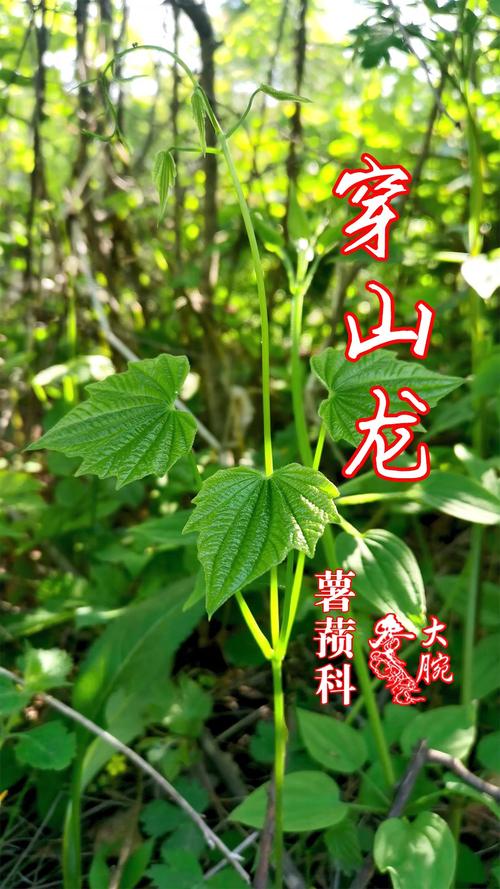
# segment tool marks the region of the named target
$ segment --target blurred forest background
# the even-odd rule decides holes
[[[230,143],[259,237],[269,297],[275,466],[299,459],[290,395],[290,283],[298,262],[315,268],[304,301],[302,340],[305,409],[314,439],[321,391],[308,369],[309,357],[329,345],[345,347],[344,311],[350,307],[366,331],[378,313],[364,286],[374,276],[395,294],[398,324],[413,324],[416,299],[424,299],[438,312],[426,367],[465,380],[428,416],[425,438],[431,449],[435,487],[382,483],[368,469],[346,485],[339,471],[351,452],[347,442],[327,442],[321,468],[340,489],[339,510],[360,529],[388,528],[414,552],[425,586],[429,611],[446,620],[455,684],[430,686],[428,705],[395,707],[377,685],[377,701],[396,779],[404,772],[418,737],[467,762],[470,769],[491,782],[499,771],[500,734],[494,697],[499,684],[500,611],[498,605],[498,406],[499,352],[494,348],[495,289],[500,279],[498,2],[318,2],[314,0],[165,0],[11,0],[0,10],[1,364],[0,412],[1,658],[4,668],[23,671],[28,691],[0,676],[1,889],[63,887],[61,858],[65,857],[66,889],[79,889],[79,863],[86,887],[189,889],[203,885],[231,889],[245,884],[229,865],[217,871],[220,853],[208,849],[199,830],[123,755],[87,735],[76,737],[71,721],[47,708],[43,693],[50,691],[132,746],[187,798],[231,849],[243,843],[244,866],[266,885],[266,828],[259,839],[251,820],[230,820],[232,809],[268,778],[273,759],[272,688],[268,667],[230,599],[209,622],[203,610],[194,535],[181,536],[193,492],[192,465],[183,458],[164,479],[136,481],[116,492],[114,482],[73,476],[78,463],[54,452],[25,453],[25,447],[85,397],[84,385],[125,369],[128,359],[187,354],[192,367],[180,397],[202,423],[195,448],[202,474],[240,463],[262,467],[259,316],[248,242],[228,175],[218,155],[199,153],[189,100],[191,88],[179,68],[153,47],[119,59],[108,97],[99,73],[117,51],[145,42],[175,49],[196,71],[226,130],[233,125],[260,82],[313,100],[303,105],[261,94]],[[326,567],[320,547],[304,581],[304,597],[286,669],[291,732],[287,770],[332,772],[350,814],[315,829],[314,795],[304,786],[294,801],[301,827],[287,834],[286,884],[292,889],[350,886],[390,808],[395,787],[387,785],[362,701],[347,717],[361,747],[334,735],[346,759],[335,766],[298,726],[295,710],[320,711],[314,693],[313,607],[314,573]],[[449,823],[458,851],[456,886],[499,886],[497,807],[491,798],[428,766],[421,772],[405,813],[412,818],[430,807]],[[330,192],[341,169],[357,166],[365,149],[384,164],[400,163],[413,174],[411,192],[400,203],[387,264],[341,257],[342,227],[353,212]],[[171,146],[194,149],[176,152],[177,175],[163,220],[152,175],[156,153]],[[252,608],[266,623],[266,584],[263,578],[249,587]],[[404,889],[421,885],[419,871],[398,876]],[[420,858],[401,843],[395,867]],[[67,831],[68,799],[82,820]],[[391,886],[391,876],[378,872],[369,885]],[[321,708],[336,726],[342,706]],[[360,603],[370,621],[380,616],[380,609]],[[432,889],[445,886],[434,861]]]

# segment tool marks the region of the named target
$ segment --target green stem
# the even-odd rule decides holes
[[[473,696],[472,679],[476,625],[480,583],[481,559],[481,553],[484,529],[481,525],[473,525],[471,532],[470,567],[465,625],[463,655],[463,673],[461,694],[462,702],[468,705],[472,700]]]
[[[277,567],[272,567],[270,574],[270,608],[271,630],[271,637],[273,650],[276,651],[279,639],[280,630],[279,609],[279,601],[278,574]]]
[[[285,596],[283,620],[278,648],[278,652],[283,658],[286,654],[295,618],[299,602],[305,562],[305,554],[301,551],[297,558],[292,585],[287,584]],[[326,430],[323,423],[319,432],[315,453],[312,462],[312,468],[317,469],[319,465],[326,435]],[[332,557],[332,565],[335,565],[335,548],[331,529],[327,526],[323,539],[327,538],[327,532],[330,532],[330,554]]]
[[[265,472],[268,477],[273,473],[273,466],[270,393],[270,350],[269,325],[264,276],[255,232],[249,211],[227,141],[207,99],[206,101],[207,113],[218,137],[237,196],[250,247],[256,281],[260,312],[261,328],[262,405],[263,415],[264,455]],[[274,766],[275,796],[274,844],[276,876],[275,883],[277,889],[281,889],[283,878],[283,787],[285,767],[287,732],[285,719],[282,677],[282,659],[276,649],[279,643],[279,601],[277,568],[272,568],[270,578],[270,605],[272,638],[274,651],[271,650],[272,659],[274,723],[275,727]],[[250,629],[265,654],[269,643],[262,633],[246,604],[240,595],[240,607]]]
[[[299,602],[305,562],[305,553],[299,552],[296,564],[294,577],[289,596],[285,602],[284,609],[284,614],[285,618],[281,630],[280,638],[278,646],[278,654],[283,658],[286,654]]]
[[[249,211],[227,142],[220,128],[218,135],[229,172],[235,188],[250,247],[254,267],[259,303],[261,323],[261,337],[262,397],[265,471],[268,476],[272,474],[273,468],[270,396],[270,352],[268,315],[264,276],[255,232]]]
[[[82,883],[81,860],[81,781],[84,751],[80,748],[73,766],[70,791],[70,797],[66,811],[63,836],[62,859],[64,889],[79,889]]]
[[[284,698],[282,676],[282,659],[275,656],[272,660],[275,741],[274,750],[274,800],[275,812],[274,847],[275,885],[276,889],[282,889],[283,883],[283,791],[285,772],[287,733],[285,717]]]
[[[323,422],[319,431],[314,458],[312,458],[311,463],[313,469],[318,470],[324,445],[326,438],[326,428]]]
[[[301,458],[304,465],[311,466],[313,462],[313,457],[310,445],[304,407],[303,388],[303,370],[300,355],[300,340],[301,336],[304,293],[304,288],[299,286],[292,297],[291,334],[292,341],[291,350],[291,377],[292,399],[295,429]]]
[[[389,787],[393,786],[395,782],[395,775],[380,716],[370,674],[365,659],[364,651],[357,635],[355,635],[354,644],[354,665],[362,696],[377,749],[384,776]]]
[[[327,563],[333,568],[336,564],[337,559],[335,541],[333,531],[330,525],[327,525],[322,538],[322,545]],[[326,428],[323,422],[320,428],[314,456],[312,463],[312,468],[318,471],[326,437]]]
[[[134,52],[145,50],[152,50],[163,53],[174,59],[179,66],[188,76],[195,89],[198,85],[198,81],[194,74],[186,63],[174,52],[162,46],[153,44],[142,44],[127,48],[115,54],[107,64],[103,70],[103,75],[106,75],[108,71],[114,68],[116,61]],[[86,81],[87,84],[92,81]]]
[[[203,480],[197,465],[196,456],[193,450],[191,450],[188,457],[190,462],[193,473],[193,482],[196,491],[200,491],[203,484]]]
[[[244,112],[236,122],[230,129],[226,131],[225,136],[228,140],[240,126],[244,121],[247,117],[252,107],[253,101],[257,94],[261,91],[259,87],[252,93],[250,97]]]
[[[473,109],[469,102],[467,77],[469,73],[467,62],[464,54],[462,73],[464,80],[462,95],[466,111],[466,131],[469,169],[471,182],[469,206],[468,245],[470,256],[478,256],[481,252],[482,246],[481,219],[483,203],[483,183],[481,149],[478,129]],[[463,659],[462,702],[469,703],[472,699],[472,677],[473,657],[480,583],[481,553],[484,530],[480,525],[473,525],[471,532],[471,545],[469,561],[469,592],[465,624]],[[484,345],[482,341],[481,312],[481,299],[472,289],[470,293],[469,309],[472,373],[476,375],[484,356]],[[483,419],[481,402],[473,396],[474,418],[472,433],[473,446],[478,456],[482,456],[483,436]],[[469,52],[472,59],[473,48],[472,37]]]
[[[270,660],[273,656],[274,652],[268,640],[260,628],[252,612],[239,590],[235,595],[237,601],[244,619],[250,632],[266,659]]]

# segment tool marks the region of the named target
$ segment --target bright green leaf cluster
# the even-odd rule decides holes
[[[29,648],[25,657],[24,672],[24,679],[26,687],[31,693],[47,690],[61,685],[65,682],[72,667],[72,660],[69,654],[61,649],[35,649]]]

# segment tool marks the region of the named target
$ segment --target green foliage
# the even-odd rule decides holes
[[[478,642],[475,648],[475,653],[473,669],[473,677],[474,695],[478,700],[483,698],[500,687],[500,677],[498,667],[498,655],[500,644],[500,633],[485,637]]]
[[[480,740],[477,749],[477,756],[481,764],[486,768],[494,772],[500,772],[500,730],[486,735]]]
[[[120,889],[134,889],[139,885],[141,880],[144,876],[152,855],[153,849],[153,842],[146,842],[139,845],[127,859],[124,866],[120,884]]]
[[[342,821],[346,816],[348,807],[339,800],[339,788],[333,779],[321,772],[309,771],[299,771],[286,774],[284,784],[284,830],[295,833],[305,831],[309,832],[330,826]],[[267,807],[269,784],[264,784],[255,790],[238,806],[231,812],[231,819],[261,830],[264,824]]]
[[[171,803],[161,799],[150,801],[143,809],[141,815],[141,822],[145,833],[151,837],[160,837],[175,829],[179,820],[179,812],[177,807]]]
[[[44,691],[64,684],[72,668],[72,659],[66,651],[59,649],[38,649],[28,648],[24,661],[24,679],[26,690],[30,693]]]
[[[329,854],[334,864],[338,867],[345,873],[349,874],[359,868],[362,862],[362,857],[358,833],[356,826],[350,817],[346,817],[338,824],[334,827],[327,830],[324,835],[324,840]]]
[[[474,706],[463,706],[451,705],[424,712],[418,713],[404,730],[401,737],[401,744],[404,752],[409,756],[419,740],[425,739],[429,746],[463,760],[470,752],[476,736],[476,718]]]
[[[350,726],[332,717],[307,711],[299,708],[297,714],[299,729],[306,748],[311,757],[319,764],[329,770],[342,773],[348,773],[356,772],[361,768],[367,757],[366,746],[362,735]]]
[[[168,706],[170,688],[167,680],[174,652],[199,619],[201,609],[199,604],[184,612],[183,603],[193,585],[189,578],[171,586],[160,594],[134,604],[112,622],[90,648],[81,668],[73,690],[73,703],[76,709],[93,719],[104,720],[108,729],[126,743],[139,733],[147,720],[151,710],[161,717]],[[84,760],[82,783],[83,787],[109,758],[111,751],[105,743],[96,738],[88,747]]]
[[[42,770],[63,770],[70,764],[75,754],[76,746],[76,741],[74,733],[70,733],[62,721],[55,720],[23,733],[19,735],[15,749],[16,757],[20,763]]]
[[[375,403],[370,393],[371,386],[382,385],[389,395],[391,413],[405,409],[409,406],[398,398],[398,390],[403,387],[411,388],[432,407],[461,384],[463,380],[429,371],[422,363],[399,361],[393,353],[380,350],[363,356],[362,360],[355,363],[348,361],[341,352],[330,348],[311,359],[311,367],[318,378],[329,391],[329,398],[321,403],[319,411],[333,440],[344,440],[354,445],[359,443],[360,436],[355,427],[356,419],[373,416]]]
[[[191,97],[191,104],[193,117],[197,127],[202,151],[204,157],[206,153],[206,132],[205,128],[206,112],[205,100],[201,88],[197,87],[194,91]]]
[[[162,723],[169,728],[172,733],[187,737],[196,738],[201,732],[205,722],[212,712],[212,702],[210,694],[202,689],[198,684],[186,676],[182,676],[178,687],[174,689],[169,703],[166,707]]]
[[[500,819],[500,805],[494,801],[490,795],[482,792],[464,782],[459,780],[451,773],[446,773],[443,775],[444,789],[444,793],[453,797],[461,797],[472,801],[490,810],[496,819]]]
[[[203,872],[198,862],[195,857],[180,851],[176,852],[169,852],[167,864],[156,864],[150,867],[148,874],[152,881],[153,886],[157,889],[168,889],[174,885],[180,889],[201,889],[204,884]]]
[[[374,857],[378,870],[390,873],[393,889],[413,889],[417,884],[428,889],[448,889],[452,885],[455,867],[456,853],[452,834],[446,822],[436,814],[426,812],[419,815],[411,824],[406,819],[390,818],[379,827],[375,836]]]
[[[29,446],[31,450],[46,447],[59,451],[68,456],[82,456],[83,460],[76,474],[93,473],[100,478],[117,477],[117,488],[150,474],[164,475],[176,461],[191,449],[197,426],[192,416],[175,408],[174,403],[189,370],[187,358],[160,354],[157,358],[130,363],[129,370],[88,386],[89,400],[76,407],[36,442]]]
[[[165,215],[167,206],[167,202],[170,191],[173,186],[176,175],[176,165],[171,151],[167,150],[160,150],[157,154],[154,163],[152,176],[157,189],[160,201],[158,220],[158,224],[162,221]]]
[[[221,859],[194,824],[123,756],[81,728],[54,718],[42,695],[49,690],[125,742],[175,785],[233,850],[242,840],[241,824],[264,825],[270,767],[279,765],[281,688],[271,685],[266,658],[295,607],[290,650],[283,665],[285,714],[288,724],[285,820],[287,849],[305,884],[348,884],[373,850],[383,881],[401,889],[449,886],[456,854],[459,885],[500,885],[494,862],[496,801],[435,764],[422,769],[400,820],[385,820],[416,744],[422,737],[491,782],[497,769],[498,607],[494,535],[500,504],[497,449],[499,353],[492,340],[498,305],[498,116],[491,90],[496,73],[498,3],[425,2],[401,5],[375,0],[350,36],[341,32],[352,10],[335,22],[315,4],[301,6],[261,0],[216,4],[193,79],[169,53],[172,28],[157,49],[140,48],[145,20],[131,2],[127,21],[120,2],[78,3],[38,4],[32,16],[15,0],[0,11],[2,146],[0,240],[2,275],[0,518],[2,661],[20,680],[0,676],[0,760],[2,816],[2,885],[58,885],[66,889],[151,886],[232,889],[245,885],[230,865],[206,878]],[[362,682],[365,645],[375,620],[390,610],[415,632],[423,626],[427,596],[429,610],[446,621],[454,684],[431,683],[420,709],[386,704],[380,715],[377,683]],[[334,485],[359,438],[354,421],[373,414],[372,385],[387,387],[393,412],[402,409],[397,390],[408,385],[432,406],[417,430],[431,449],[432,473],[423,483],[394,485],[365,469],[342,486],[339,500]],[[351,613],[357,622],[353,710],[316,713],[312,643],[314,574],[341,565],[356,572]],[[362,252],[344,257],[342,227],[355,213],[331,197],[340,170],[356,168],[364,149],[386,164],[401,163],[414,176],[410,196],[395,205],[402,218],[391,228],[389,261],[381,266]],[[412,360],[405,345],[347,362],[342,312],[356,313],[365,332],[377,323],[377,307],[364,288],[376,276],[396,295],[396,324],[413,326],[415,300],[425,299],[437,313],[426,362]],[[244,626],[233,594],[241,589],[268,646],[264,651]],[[306,367],[312,355],[314,372],[329,392],[319,408],[331,437],[318,441],[318,385]],[[178,46],[191,42],[189,12],[178,11]],[[244,849],[244,868],[253,875],[259,855],[257,843]],[[269,884],[280,886],[278,848],[270,856]],[[419,640],[400,652],[414,674]],[[214,62],[214,110],[196,77],[207,87]],[[144,358],[125,369],[122,356],[133,352]],[[272,420],[261,424],[260,394]],[[190,412],[175,408],[180,389]],[[317,442],[314,474],[306,465]],[[236,796],[235,827],[226,826]]]
[[[14,685],[12,681],[4,676],[0,676],[0,717],[8,716],[21,710],[29,701],[31,695],[21,687]]]
[[[229,597],[272,567],[281,563],[291,549],[296,549],[312,557],[318,540],[323,533],[327,523],[336,520],[337,515],[333,500],[338,494],[337,489],[321,473],[297,464],[290,464],[274,472],[269,478],[253,469],[242,467],[219,471],[205,481],[201,490],[194,499],[196,506],[186,525],[186,531],[198,530],[198,554],[205,571],[207,606],[209,615],[213,614]]]
[[[425,619],[426,607],[424,586],[419,566],[414,554],[404,542],[389,531],[382,529],[371,529],[362,536],[354,537],[343,532],[338,536],[337,549],[339,558],[345,568],[355,572],[352,588],[381,614],[393,611],[405,624],[409,622],[421,627]]]
[[[455,473],[435,471],[419,485],[413,496],[422,501],[431,508],[465,521],[489,525],[497,524],[500,520],[500,499],[483,485],[474,479],[459,475]]]

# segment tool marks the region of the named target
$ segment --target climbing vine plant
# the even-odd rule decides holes
[[[89,473],[101,478],[116,478],[117,488],[150,475],[163,476],[182,458],[189,458],[193,476],[193,506],[183,532],[196,534],[199,560],[203,569],[206,609],[210,618],[232,595],[236,598],[246,625],[272,669],[274,696],[274,852],[275,886],[283,886],[284,793],[293,793],[294,775],[285,777],[287,734],[282,670],[299,605],[305,560],[312,557],[320,540],[331,568],[341,560],[360,567],[358,593],[374,606],[393,610],[417,628],[425,620],[425,599],[419,568],[408,546],[388,532],[372,530],[363,536],[336,508],[338,490],[319,468],[326,435],[356,444],[355,419],[365,413],[369,381],[382,377],[393,396],[408,380],[409,364],[386,354],[371,356],[359,365],[351,365],[337,350],[329,349],[313,358],[312,369],[328,393],[321,404],[316,432],[307,426],[303,408],[303,371],[299,352],[303,302],[320,256],[333,247],[328,232],[305,232],[295,194],[291,194],[290,233],[296,248],[296,268],[286,256],[292,307],[291,381],[296,432],[303,465],[293,462],[275,470],[273,452],[268,304],[259,241],[285,256],[273,230],[251,214],[230,148],[230,139],[250,113],[255,96],[263,92],[277,100],[304,102],[308,99],[263,84],[251,94],[246,111],[232,127],[224,131],[201,85],[181,58],[158,46],[128,48],[113,59],[98,77],[113,122],[109,142],[122,137],[109,92],[117,63],[136,50],[156,50],[171,55],[192,83],[191,107],[202,153],[214,151],[223,156],[239,206],[252,257],[260,319],[263,438],[263,467],[226,467],[205,478],[195,453],[197,419],[177,401],[190,366],[186,357],[160,354],[155,358],[130,362],[128,370],[88,386],[88,399],[70,411],[29,448],[49,448],[82,459],[77,474]],[[394,784],[394,769],[360,649],[356,663],[360,691],[365,703],[384,774],[389,784]],[[158,152],[152,173],[159,193],[159,222],[168,211],[168,196],[176,177],[175,155],[194,148],[175,144]],[[462,383],[458,378],[437,374],[419,367],[419,393],[431,406]],[[245,595],[245,587],[265,574],[269,579],[269,627],[259,624]],[[233,814],[245,823],[262,825],[266,802],[264,793],[257,791]],[[438,816],[428,816],[437,823],[424,824],[425,830],[448,834],[448,829]],[[76,835],[78,818],[74,808],[67,819],[67,837]],[[314,736],[308,713],[300,717],[306,739]],[[212,127],[217,139],[217,148],[207,148],[206,127]],[[377,582],[374,565],[388,578],[384,590]],[[386,862],[380,836],[375,854],[385,867]],[[334,809],[341,819],[340,803],[333,793],[329,817]],[[64,863],[69,874],[73,865],[69,852]],[[333,523],[341,532],[336,542],[330,528]],[[288,830],[300,829],[290,816]],[[314,453],[310,444],[316,433]]]

